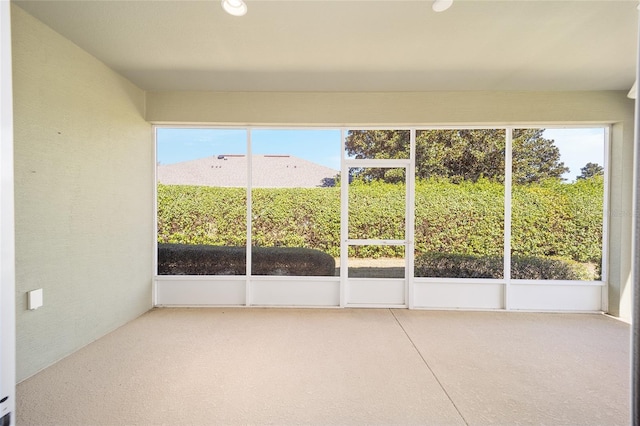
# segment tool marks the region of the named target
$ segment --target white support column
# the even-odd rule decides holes
[[[0,333],[0,423],[15,425],[15,383],[16,379],[15,366],[15,244],[14,229],[14,182],[13,159],[13,116],[11,36],[10,2],[6,0],[1,0],[0,5],[0,91],[2,95],[0,101],[0,123],[1,127],[0,140]]]

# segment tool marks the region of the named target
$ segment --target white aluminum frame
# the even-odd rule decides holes
[[[252,304],[251,274],[252,268],[252,195],[253,181],[252,164],[253,160],[252,153],[252,128],[247,128],[247,163],[246,212],[246,249],[245,266],[246,270],[245,274],[246,278],[245,285],[245,306],[251,306]]]
[[[346,168],[346,177],[350,168],[402,168],[405,172],[405,220],[404,239],[400,240],[390,239],[348,239],[348,202],[349,184],[343,184],[344,192],[341,198],[341,236],[343,228],[345,237],[342,241],[341,247],[345,247],[345,261],[347,265],[343,270],[341,267],[341,275],[345,275],[345,281],[348,291],[348,297],[343,304],[348,307],[409,307],[410,303],[409,291],[410,287],[409,282],[411,275],[409,266],[413,264],[412,240],[414,231],[413,222],[408,219],[413,205],[413,188],[414,174],[410,174],[414,160],[412,155],[409,159],[343,159],[343,169]],[[376,245],[403,246],[405,250],[405,278],[348,278],[348,247],[354,245]],[[358,299],[354,294],[360,286],[368,287],[369,294]],[[382,128],[380,130],[411,130],[399,128]],[[410,137],[410,144],[415,142],[415,137]],[[369,298],[376,301],[360,301]],[[410,135],[415,136],[415,131],[410,131]],[[402,290],[402,297],[397,293]]]
[[[505,283],[503,296],[504,300],[504,310],[510,310],[510,301],[509,294],[511,283],[511,234],[512,212],[512,154],[513,128],[506,128],[505,143],[505,169],[504,192],[504,227],[503,258],[504,262],[503,277]]]
[[[164,123],[153,127],[177,128],[239,129],[247,131],[247,156],[251,159],[251,131],[258,129],[311,130],[340,130],[341,148],[341,175],[348,176],[349,167],[406,168],[406,222],[405,240],[348,240],[348,184],[341,184],[340,277],[251,276],[251,166],[247,172],[247,270],[245,276],[157,276],[154,269],[154,306],[279,306],[324,307],[394,307],[405,306],[411,309],[509,310],[591,312],[607,310],[608,252],[608,233],[610,125],[599,123],[572,125],[542,124],[538,125],[430,126],[287,126],[230,126],[208,125],[172,125]],[[605,161],[602,256],[602,277],[601,281],[512,280],[510,276],[511,240],[512,130],[529,128],[604,128]],[[505,129],[505,176],[504,279],[486,279],[414,277],[415,225],[415,157],[416,132],[420,130],[449,130],[453,129]],[[405,303],[401,305],[396,303],[350,303],[350,283],[371,279],[348,278],[348,245],[388,244],[405,246]],[[410,159],[361,160],[345,158],[345,142],[348,129],[367,130],[408,130],[410,134]],[[220,297],[205,286],[227,286],[228,297]],[[307,284],[306,291],[319,300],[307,297],[303,291],[293,298],[286,292],[297,291],[301,282]],[[180,285],[186,292],[186,296],[173,299],[172,286]],[[262,286],[256,296],[256,284]]]

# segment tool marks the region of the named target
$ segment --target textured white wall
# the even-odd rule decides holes
[[[633,173],[633,102],[626,97],[626,92],[466,92],[330,93],[208,92],[147,92],[146,117],[148,121],[158,123],[201,123],[251,125],[338,125],[469,125],[566,124],[613,123],[611,161],[609,229],[609,313],[628,319],[631,315],[631,216]]]
[[[151,307],[151,289],[153,226],[153,150],[151,126],[144,120],[144,93],[93,57],[17,7],[12,4],[15,140],[17,379],[20,381],[141,314]],[[44,288],[44,306],[34,311],[27,311],[26,292],[37,288]]]

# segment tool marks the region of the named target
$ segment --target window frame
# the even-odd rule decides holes
[[[252,158],[251,139],[253,130],[335,130],[341,133],[341,173],[345,171],[354,160],[346,158],[344,143],[348,129],[361,130],[410,130],[411,143],[410,166],[407,170],[408,178],[411,182],[410,207],[406,220],[411,222],[411,240],[405,254],[410,259],[406,277],[408,282],[407,303],[408,308],[424,308],[428,309],[437,307],[415,303],[417,285],[503,286],[502,305],[487,309],[512,310],[521,309],[510,304],[510,293],[513,288],[522,286],[567,287],[588,286],[601,288],[601,304],[600,311],[606,311],[608,307],[607,293],[609,277],[609,227],[610,175],[611,123],[550,124],[469,125],[431,125],[409,126],[403,125],[373,126],[345,125],[337,126],[325,125],[319,126],[219,125],[215,124],[199,125],[162,123],[153,125],[154,163],[154,215],[153,270],[154,282],[180,278],[189,281],[218,281],[217,276],[196,277],[192,276],[161,276],[157,275],[158,223],[157,170],[158,138],[158,129],[164,128],[179,129],[196,129],[245,130],[247,135],[247,157]],[[511,279],[510,272],[511,263],[512,161],[512,134],[514,129],[578,129],[580,128],[602,128],[604,132],[604,176],[601,279],[594,281],[537,280]],[[504,129],[506,134],[505,162],[504,245],[504,277],[500,279],[415,277],[413,269],[414,252],[413,247],[413,236],[415,229],[415,133],[424,130],[457,130],[461,129]],[[252,306],[252,281],[286,280],[310,281],[328,281],[314,277],[276,277],[251,275],[252,215],[252,187],[251,162],[248,162],[247,179],[247,247],[246,276],[223,277],[232,281],[236,280],[245,281],[245,306]],[[341,266],[346,260],[344,253],[349,245],[341,238],[340,244]],[[340,303],[330,306],[344,306],[344,289],[340,288]],[[154,284],[153,296],[155,305],[160,305],[157,295],[157,288]],[[465,306],[447,306],[442,308],[474,308]],[[341,223],[346,220],[341,211]],[[341,275],[348,271],[341,267]],[[327,277],[343,281],[340,277]]]

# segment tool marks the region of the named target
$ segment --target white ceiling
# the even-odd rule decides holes
[[[430,0],[358,0],[308,1],[248,0],[248,15],[234,18],[223,11],[219,0],[97,1],[22,1],[15,3],[144,89],[149,90],[286,91],[413,91],[460,90],[629,90],[635,78],[638,5],[637,0],[536,0],[456,0],[450,9],[441,13],[432,12]]]

